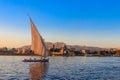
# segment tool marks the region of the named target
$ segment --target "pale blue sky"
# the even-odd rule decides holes
[[[0,0],[0,47],[6,46],[11,47],[19,47],[25,45],[29,45],[31,42],[31,37],[29,19],[26,14],[29,13],[37,27],[42,36],[44,37],[46,41],[55,42],[64,42],[68,44],[81,45],[91,46],[104,47],[120,47],[120,1],[118,0]]]

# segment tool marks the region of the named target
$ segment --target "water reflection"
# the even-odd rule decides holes
[[[49,64],[48,62],[42,62],[40,63],[35,63],[30,65],[30,70],[31,80],[42,80],[42,79],[45,75],[47,72]]]

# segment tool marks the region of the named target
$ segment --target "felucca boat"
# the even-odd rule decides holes
[[[29,59],[25,59],[21,61],[25,62],[48,62],[49,60],[49,58],[47,56],[47,50],[45,44],[45,43],[42,37],[38,31],[36,27],[31,18],[30,19],[31,30],[32,38],[31,51],[35,54],[39,55],[40,57],[40,59],[35,59],[37,58],[34,59],[30,59],[32,58]]]

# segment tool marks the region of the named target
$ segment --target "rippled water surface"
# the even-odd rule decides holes
[[[120,57],[49,57],[49,63],[39,63],[31,62],[33,63],[27,62],[29,63],[20,62],[25,58],[30,58],[39,57],[37,56],[32,57],[30,56],[0,56],[0,80],[120,80]]]

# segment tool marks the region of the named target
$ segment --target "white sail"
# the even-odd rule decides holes
[[[35,25],[31,19],[30,18],[31,29],[32,37],[32,41],[31,50],[36,54],[40,55],[44,57],[46,56],[46,47],[42,37],[38,31]]]

